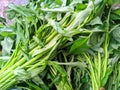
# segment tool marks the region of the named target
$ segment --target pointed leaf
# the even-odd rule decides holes
[[[75,41],[74,42],[70,50],[70,53],[75,54],[79,54],[83,52],[88,49],[88,47],[87,42],[89,38],[80,38]]]

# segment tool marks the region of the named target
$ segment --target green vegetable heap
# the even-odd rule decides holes
[[[120,54],[119,56],[120,50],[120,26],[119,22],[120,18],[120,9],[119,5],[120,1],[118,0],[29,0],[29,3],[25,6],[9,4],[7,11],[6,9],[8,19],[10,19],[13,23],[9,25],[4,22],[0,24],[0,39],[2,48],[2,52],[0,58],[0,90],[14,90],[12,89],[19,90],[118,90],[120,86],[120,66],[119,62]]]

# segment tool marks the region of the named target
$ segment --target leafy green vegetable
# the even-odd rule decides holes
[[[90,35],[87,37],[81,37],[79,38],[75,41],[74,42],[70,50],[70,53],[77,54],[83,53],[83,52],[89,48],[87,44],[88,40],[90,36]]]
[[[0,40],[2,52],[0,58],[0,90],[61,90],[119,90],[120,78],[119,80],[120,75],[119,70],[120,49],[119,22],[120,17],[119,12],[119,0],[29,0],[29,3],[25,6],[9,4],[7,12],[9,19],[13,21],[11,25],[7,25],[4,19],[0,18],[2,22],[0,25]]]

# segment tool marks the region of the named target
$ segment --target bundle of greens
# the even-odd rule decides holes
[[[106,90],[110,89],[109,85],[111,85],[112,90],[118,90],[119,86],[120,79],[114,82],[116,76],[119,77],[119,66],[118,62],[120,56],[119,53],[119,31],[118,31],[120,27],[118,22],[119,20],[119,7],[117,7],[119,1],[115,0],[82,0],[30,0],[26,6],[17,6],[13,4],[9,4],[7,11],[8,18],[14,22],[10,26],[4,23],[0,25],[0,37],[2,49],[2,54],[0,58],[0,90],[61,90],[92,90],[102,90],[106,89]],[[115,67],[115,71],[113,70]]]

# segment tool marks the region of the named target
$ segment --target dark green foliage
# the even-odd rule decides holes
[[[0,90],[103,90],[101,89],[110,90],[120,90],[120,72],[119,68],[120,68],[119,62],[120,54],[120,26],[119,22],[120,18],[120,0],[29,0],[29,3],[25,6],[10,4],[7,11],[8,18],[14,22],[10,25],[7,25],[4,18],[0,18],[1,23],[0,26],[0,39],[2,50],[0,58]]]

